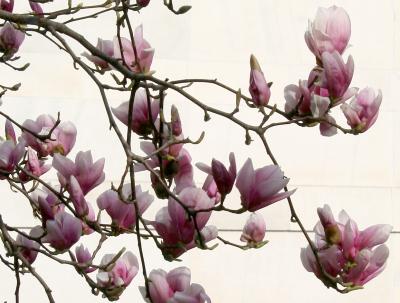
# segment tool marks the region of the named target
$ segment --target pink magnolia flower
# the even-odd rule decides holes
[[[26,171],[33,175],[37,177],[39,177],[45,173],[50,170],[51,166],[50,164],[46,164],[45,161],[39,159],[36,152],[30,147],[28,147],[27,150],[27,162],[24,168]],[[30,180],[31,179],[28,175],[28,174],[23,171],[21,171],[19,175],[20,180],[25,182]]]
[[[353,76],[354,68],[354,64],[352,56],[349,56],[346,65],[343,60],[343,59],[337,51],[331,52],[333,53],[327,52],[322,53],[322,59],[324,82],[323,86],[327,88],[329,92],[330,98],[337,99],[343,97],[347,91],[351,82]]]
[[[327,114],[326,114],[324,118],[325,118],[326,122],[321,122],[319,127],[321,135],[329,137],[337,134],[337,128],[334,126],[336,123],[335,119],[331,116]]]
[[[202,188],[207,194],[212,201],[214,201],[214,204],[219,204],[217,203],[221,202],[221,195],[218,190],[217,186],[214,179],[212,175],[208,175],[203,184]]]
[[[150,45],[143,37],[143,29],[142,24],[135,29],[134,36],[134,41],[136,49],[137,58],[136,58],[134,49],[131,41],[123,37],[122,36],[120,41],[118,37],[114,37],[114,56],[119,59],[122,59],[125,63],[133,72],[140,73],[144,73],[149,71],[153,58],[154,53],[154,49]],[[122,48],[122,54],[120,53]]]
[[[360,91],[352,101],[348,104],[343,104],[341,108],[343,112],[346,117],[348,125],[350,125],[352,129],[354,129],[359,132],[363,132],[369,129],[375,122],[378,116],[379,110],[380,105],[382,100],[382,94],[380,89],[376,97],[375,93],[372,88],[367,87]]]
[[[14,0],[8,0],[10,1],[4,0],[0,0],[0,9],[3,10],[10,12],[14,11],[13,10],[14,4]]]
[[[134,204],[121,201],[117,192],[112,190],[108,190],[103,193],[97,198],[97,204],[100,209],[105,209],[112,220],[112,224],[119,229],[132,229],[136,224],[136,213]],[[139,212],[139,215],[142,215],[147,209],[153,201],[154,197],[147,192],[142,192],[140,185],[136,185],[135,190],[136,201]],[[125,201],[128,201],[128,199],[131,194],[131,184],[124,184],[122,191],[122,196]]]
[[[308,84],[306,80],[300,80],[298,86],[293,84],[287,85],[284,89],[284,97],[286,101],[285,106],[285,112],[288,113],[296,114],[301,116],[310,114],[311,110],[310,101],[311,103],[311,92],[309,91]]]
[[[351,33],[351,25],[349,17],[345,10],[342,8],[334,6],[327,8],[319,8],[314,21],[309,23],[309,27],[305,34],[305,40],[309,48],[317,58],[321,59],[322,52],[332,52],[336,51],[340,54],[342,54],[348,45]]]
[[[41,240],[45,243],[49,243],[54,248],[59,251],[62,251],[68,249],[78,241],[81,236],[82,232],[82,225],[80,220],[69,214],[65,212],[60,212],[55,215],[54,220],[46,220],[46,227],[47,235]]]
[[[157,117],[159,113],[159,100],[153,100],[150,96],[150,110],[148,106],[147,92],[143,89],[138,89],[136,92],[134,101],[133,105],[132,114],[131,126],[133,131],[139,135],[150,135],[153,129],[152,122],[155,122]],[[129,101],[122,103],[119,107],[111,109],[114,114],[120,121],[126,125],[130,124],[128,120],[129,113]]]
[[[107,267],[98,271],[97,278],[97,284],[101,287],[104,294],[111,300],[117,300],[124,290],[131,282],[138,272],[139,268],[139,264],[137,259],[135,255],[129,251],[121,257],[117,259],[114,263],[112,262],[115,257],[115,254],[107,254],[102,258],[100,266]]]
[[[156,220],[152,222],[157,232],[163,240],[163,244],[165,248],[163,252],[167,258],[175,258],[187,250],[196,246],[196,239],[197,235],[195,225],[193,219],[189,218],[184,208],[172,197],[168,200],[168,207],[161,208],[156,215]],[[205,210],[212,207],[214,203],[203,190],[193,187],[189,187],[184,189],[179,193],[178,197],[181,202],[192,211],[199,210]],[[207,212],[197,212],[196,219],[197,226],[202,235],[203,241],[205,243],[214,239],[217,235],[217,230],[212,227],[205,227],[211,215],[211,211]]]
[[[248,245],[252,247],[257,247],[257,244],[260,244],[263,240],[265,236],[265,232],[266,226],[264,219],[262,215],[256,213],[252,213],[246,222],[245,226],[244,226],[242,234],[240,238],[241,242],[247,242]]]
[[[5,58],[3,59],[10,59],[18,50],[25,38],[25,34],[21,31],[14,28],[14,27],[11,23],[7,22],[6,22],[4,26],[1,28],[0,33],[0,52],[4,53],[3,57]]]
[[[172,105],[171,108],[171,127],[172,133],[174,136],[178,136],[182,134],[182,125],[178,110],[175,105]]]
[[[18,144],[12,140],[7,140],[0,143],[0,179],[4,179],[7,175],[13,172],[18,164],[21,160],[25,152],[25,142],[22,138]]]
[[[88,212],[86,216],[84,217],[85,221],[82,220],[82,234],[87,235],[88,235],[94,232],[94,230],[90,228],[89,224],[87,223],[91,222],[95,222],[96,220],[96,215],[92,206],[90,202],[86,202],[88,207]]]
[[[78,216],[82,217],[86,216],[89,212],[89,208],[88,204],[85,199],[84,195],[80,186],[76,178],[72,175],[70,178],[69,182],[68,191],[70,195],[70,198],[74,206],[76,212]]]
[[[39,239],[37,241],[32,240],[21,234],[18,234],[16,240],[16,244],[20,247],[20,251],[23,257],[31,264],[36,260],[38,253],[38,251],[37,251],[40,247],[39,240],[40,236],[43,234],[43,230],[41,226],[37,226],[33,228],[32,228],[29,234],[30,237]]]
[[[75,158],[75,162],[59,154],[54,155],[52,164],[54,168],[58,171],[57,175],[60,183],[63,187],[68,187],[70,184],[70,180],[71,176],[74,176],[78,182],[83,193],[85,195],[91,190],[103,182],[105,178],[105,175],[103,171],[105,159],[102,158],[93,163],[93,159],[90,151],[85,151],[87,152],[79,151]]]
[[[27,145],[37,151],[40,157],[44,157],[58,153],[66,156],[71,150],[75,143],[77,132],[76,128],[72,122],[66,121],[68,122],[63,122],[54,129],[51,136],[51,140],[45,140],[44,142],[35,137],[31,134],[23,131],[22,136],[26,141]],[[41,115],[34,121],[29,119],[24,122],[23,126],[33,132],[40,135],[47,135],[54,126],[56,121],[51,115]]]
[[[40,4],[32,1],[29,1],[30,6],[34,13],[40,16],[43,16],[43,10]]]
[[[172,270],[168,273],[161,269],[151,271],[149,275],[149,281],[150,279],[149,288],[150,296],[153,303],[211,303],[210,299],[205,292],[203,287],[198,284],[190,284],[191,276],[190,268],[184,267],[179,267]],[[144,287],[140,287],[140,290],[145,300],[147,300]]]
[[[193,178],[193,168],[191,163],[192,159],[188,151],[187,150],[182,148],[181,152],[180,152],[178,157],[176,158],[177,166],[176,172],[174,172],[174,177],[173,177],[176,185],[175,189],[176,193],[180,193],[184,188],[192,187],[196,186],[195,185]]]
[[[114,56],[114,45],[113,41],[109,40],[104,40],[100,38],[98,38],[98,40],[96,48],[107,56],[112,57]],[[90,54],[86,52],[85,51],[82,55],[92,62],[98,67],[99,67],[101,71],[106,71],[111,69],[107,62],[99,57]]]
[[[82,268],[87,274],[96,270],[96,268],[88,266],[88,262],[90,262],[92,258],[92,255],[86,247],[82,244],[75,248],[75,253],[76,259],[80,268]]]
[[[17,141],[14,129],[12,123],[7,119],[5,123],[5,134],[6,140],[1,142],[0,143],[0,169],[4,171],[1,172],[6,175],[14,170],[16,166],[22,158],[24,154],[25,150],[25,142],[22,138],[17,145]]]
[[[234,153],[230,152],[229,157],[230,165],[229,170],[219,161],[215,159],[212,160],[211,168],[205,164],[201,163],[197,163],[196,166],[201,170],[207,173],[212,176],[220,194],[223,201],[225,196],[230,193],[234,185],[237,173],[236,166],[236,162],[235,158]]]
[[[374,225],[362,231],[359,230],[356,223],[342,210],[339,215],[339,220],[336,221],[328,205],[323,208],[319,208],[318,213],[320,220],[315,227],[316,237],[315,243],[318,250],[319,259],[325,271],[333,277],[338,277],[345,283],[349,283],[349,286],[362,286],[383,271],[389,252],[387,247],[382,243],[386,242],[392,229],[391,225]],[[302,263],[307,270],[314,273],[318,278],[323,278],[319,269],[314,255],[310,247],[302,248],[301,255]]]
[[[251,159],[249,158],[242,167],[237,176],[236,185],[241,195],[242,206],[246,209],[253,212],[278,201],[286,198],[293,194],[295,190],[279,193],[289,182],[289,178],[284,178],[284,174],[277,165],[270,165],[254,170]]]
[[[252,97],[254,104],[258,107],[267,105],[269,101],[271,93],[270,88],[268,84],[265,79],[264,75],[258,62],[255,56],[251,54],[250,63],[251,68],[250,77],[250,82],[249,91]]]
[[[31,199],[39,211],[41,215],[44,226],[47,220],[54,220],[55,216],[59,213],[64,211],[64,205],[61,203],[56,195],[46,188],[41,189],[37,189],[30,195]]]

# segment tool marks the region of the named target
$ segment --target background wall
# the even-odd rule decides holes
[[[273,82],[271,103],[283,108],[283,87],[306,78],[315,61],[305,44],[303,37],[309,19],[313,19],[318,6],[338,5],[346,9],[352,21],[351,47],[345,53],[354,55],[355,71],[352,85],[360,87],[370,86],[382,89],[384,98],[378,121],[367,133],[357,136],[339,134],[331,138],[321,137],[317,128],[301,129],[290,126],[273,129],[268,134],[268,139],[285,174],[291,177],[290,188],[298,188],[294,197],[295,205],[307,228],[311,230],[317,220],[316,208],[328,202],[336,214],[343,208],[358,222],[361,229],[373,224],[388,223],[395,227],[388,243],[391,253],[386,270],[363,290],[344,295],[326,289],[314,276],[303,269],[299,255],[306,242],[295,224],[290,223],[288,204],[282,201],[262,210],[267,223],[269,244],[262,249],[243,252],[221,244],[212,252],[193,250],[183,256],[181,263],[165,263],[151,241],[144,241],[148,269],[163,268],[167,270],[184,264],[192,269],[192,281],[202,284],[214,302],[263,302],[277,300],[281,302],[313,302],[321,300],[327,303],[395,302],[399,297],[400,285],[400,140],[399,104],[400,96],[400,2],[395,0],[377,2],[370,0],[337,1],[295,0],[278,1],[250,0],[245,1],[213,0],[192,1],[193,9],[183,16],[175,16],[155,0],[134,19],[135,26],[143,23],[145,37],[156,50],[152,67],[160,78],[180,79],[193,77],[216,78],[247,93],[249,70],[248,62],[251,52],[257,56],[268,80]],[[41,37],[34,35],[25,40],[20,52],[22,62],[31,62],[30,68],[25,73],[17,73],[1,65],[1,84],[22,82],[21,90],[4,96],[2,109],[20,121],[46,113],[55,115],[60,110],[62,120],[72,120],[78,127],[78,137],[74,152],[91,149],[95,159],[106,157],[106,182],[88,195],[94,205],[96,197],[118,179],[124,165],[123,153],[113,133],[109,131],[100,97],[93,84],[83,72],[74,70],[70,59]],[[204,127],[207,133],[203,145],[188,147],[195,161],[209,162],[214,157],[227,163],[229,151],[235,151],[239,168],[249,155],[258,166],[270,164],[258,141],[243,147],[244,133],[230,122],[214,117],[206,125],[202,124],[202,111],[175,94],[169,93],[166,102],[177,104],[182,116],[185,135],[196,139]],[[73,300],[101,303],[102,298],[92,296],[86,284],[69,268],[50,263],[40,256],[34,265],[48,281],[58,303]],[[14,193],[1,183],[1,213],[8,224],[23,225],[34,224],[26,200]],[[114,35],[114,15],[73,25],[95,43],[98,37],[111,40]],[[208,104],[227,110],[234,108],[234,97],[210,86],[195,86],[189,90]],[[211,220],[223,230],[221,236],[238,242],[246,216],[223,216],[215,214]],[[45,302],[44,292],[30,276],[22,279],[21,302]],[[14,276],[6,267],[0,267],[0,301],[14,302]],[[103,253],[116,252],[122,245],[137,254],[134,237],[111,239]],[[120,302],[141,302],[137,287],[143,283],[139,274],[122,296]],[[129,99],[127,95],[110,93],[110,101],[114,107]],[[145,216],[151,220],[162,202],[156,202]],[[238,206],[240,202],[237,192],[226,202],[233,207]],[[251,121],[256,117],[256,111],[246,110],[242,117]],[[28,11],[26,2],[18,0],[17,10]],[[96,240],[86,236],[83,242],[93,248]],[[196,170],[196,180],[201,184],[206,176]],[[143,187],[148,186],[145,174],[138,177]],[[345,123],[338,111],[338,120]],[[49,178],[56,180],[53,172]],[[78,55],[84,50],[77,48]]]

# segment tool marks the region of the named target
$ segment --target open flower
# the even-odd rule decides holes
[[[167,273],[163,269],[152,270],[149,275],[149,291],[153,303],[211,303],[210,299],[205,292],[204,288],[198,284],[190,284],[191,276],[190,268],[184,267],[178,267]],[[145,288],[141,287],[139,288],[144,298],[148,301],[145,295]]]
[[[53,160],[52,164],[54,168],[58,171],[58,177],[60,184],[64,187],[68,187],[70,180],[71,176],[74,176],[79,184],[84,196],[91,190],[103,182],[105,178],[105,175],[103,171],[105,159],[102,158],[93,163],[93,159],[90,151],[85,151],[87,152],[79,151],[75,158],[75,162],[59,154],[55,154]]]
[[[51,140],[42,141],[26,131],[22,133],[22,137],[26,140],[26,144],[36,150],[41,158],[58,153],[65,156],[70,152],[74,145],[76,140],[77,130],[73,123],[68,121],[60,123],[55,129],[53,129],[56,121],[52,116],[42,114],[34,121],[28,118],[23,124],[23,126],[30,131],[39,135],[48,135],[52,129]]]
[[[133,71],[137,73],[143,72],[148,72],[150,68],[153,58],[154,53],[154,49],[150,45],[143,37],[143,29],[142,24],[135,29],[134,36],[134,40],[136,51],[137,59],[135,55],[135,51],[133,48],[133,44],[130,40],[123,37],[119,38],[114,36],[114,56],[119,59],[122,59],[127,66]]]
[[[157,232],[163,240],[163,244],[165,248],[163,251],[165,258],[175,258],[183,253],[187,250],[196,246],[197,237],[196,226],[201,233],[204,243],[216,238],[218,232],[216,228],[209,226],[205,226],[211,215],[211,211],[205,212],[198,212],[195,218],[196,224],[195,226],[193,217],[189,217],[185,209],[171,196],[168,202],[168,207],[161,208],[156,215],[156,220],[152,222]],[[191,211],[202,210],[206,210],[212,207],[214,203],[203,190],[193,187],[189,187],[182,190],[178,195],[179,200]]]
[[[139,135],[150,135],[154,127],[152,123],[154,124],[159,113],[159,104],[158,100],[153,100],[150,96],[150,109],[148,106],[147,92],[143,89],[138,89],[136,92],[133,105],[132,114],[132,119],[130,123],[133,131]],[[128,120],[129,116],[129,101],[122,103],[119,107],[111,109],[115,116],[123,123],[128,126],[129,122]]]
[[[96,48],[107,56],[112,57],[114,56],[114,46],[113,41],[109,40],[104,40],[100,38],[98,38],[98,42],[97,43]],[[97,56],[84,52],[82,55],[92,62],[103,71],[110,70],[111,68],[106,61]]]
[[[59,251],[62,251],[70,248],[74,244],[78,241],[81,236],[82,232],[82,225],[80,220],[69,214],[65,212],[60,212],[55,215],[54,220],[46,220],[46,227],[47,235],[41,240],[45,243],[49,243],[54,248]]]
[[[250,157],[245,163],[239,172],[237,178],[236,185],[241,195],[242,206],[249,211],[255,211],[278,201],[286,198],[293,194],[295,190],[279,193],[288,183],[289,179],[284,177],[283,173],[277,165],[270,165],[254,170]]]
[[[105,209],[110,217],[111,217],[113,226],[119,229],[132,229],[136,224],[136,215],[135,204],[126,202],[131,194],[131,184],[125,184],[122,189],[122,196],[125,201],[120,200],[120,198],[117,192],[112,190],[108,190],[101,194],[97,199],[97,204],[100,209]],[[142,192],[140,185],[136,185],[135,190],[135,194],[137,206],[139,211],[139,215],[142,215],[147,209],[155,198],[147,192]]]
[[[380,105],[382,100],[382,94],[380,90],[376,96],[372,88],[367,87],[360,91],[352,100],[349,105],[344,103],[341,107],[343,112],[346,117],[348,125],[353,129],[359,132],[363,132],[369,129],[375,122],[378,116],[379,110]]]
[[[28,263],[31,264],[36,260],[40,246],[39,242],[28,238],[23,235],[19,233],[18,234],[16,240],[16,244],[20,247],[20,251],[23,256]],[[39,239],[42,234],[43,234],[43,230],[41,226],[37,226],[33,228],[32,228],[29,234],[30,237]]]
[[[339,221],[335,220],[328,205],[323,206],[325,207],[317,209],[320,220],[315,227],[316,237],[315,242],[321,264],[325,271],[334,278],[337,277],[344,283],[352,287],[362,286],[383,271],[389,252],[387,246],[383,244],[388,238],[392,229],[391,225],[373,225],[362,231],[359,230],[356,223],[342,210],[339,215]],[[307,271],[313,272],[319,278],[323,278],[314,255],[310,246],[301,250],[301,259],[303,264]]]
[[[101,287],[104,294],[111,300],[117,300],[122,293],[125,289],[131,282],[138,272],[139,268],[139,264],[137,259],[135,255],[129,251],[121,257],[114,261],[116,254],[107,254],[101,259],[100,266],[107,267],[98,271],[97,278],[97,284]]]

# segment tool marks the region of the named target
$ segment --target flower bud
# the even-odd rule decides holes
[[[271,95],[270,88],[268,84],[265,79],[264,75],[256,58],[254,55],[251,55],[250,62],[251,71],[250,74],[250,82],[249,91],[252,97],[253,102],[257,107],[266,106],[268,103]]]
[[[178,136],[182,134],[182,127],[180,118],[178,110],[173,104],[171,107],[171,125],[172,133],[174,136]]]
[[[247,242],[249,246],[257,246],[257,244],[263,241],[265,234],[266,225],[264,219],[262,215],[256,213],[252,213],[248,219],[243,229],[243,231],[240,240],[243,242]]]
[[[150,2],[150,0],[137,0],[137,5],[141,7],[146,7]]]

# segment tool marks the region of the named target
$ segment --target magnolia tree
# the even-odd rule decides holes
[[[26,1],[24,10],[16,11],[13,0],[1,0],[0,61],[8,67],[21,72],[30,67],[20,63],[19,48],[35,32],[47,43],[54,44],[73,60],[74,67],[87,75],[96,85],[110,125],[124,151],[125,157],[119,160],[126,166],[118,182],[99,195],[95,201],[88,201],[87,194],[105,180],[104,166],[106,159],[93,159],[91,151],[77,151],[74,159],[69,155],[74,146],[78,131],[73,122],[62,120],[62,113],[55,117],[45,112],[37,117],[26,117],[26,121],[16,121],[10,114],[0,111],[5,120],[5,135],[0,144],[0,178],[31,210],[36,223],[27,230],[7,224],[7,215],[0,212],[0,237],[5,249],[0,259],[13,273],[16,279],[15,298],[18,303],[21,275],[31,274],[39,281],[50,302],[55,302],[50,281],[45,281],[34,262],[38,256],[63,266],[72,266],[94,295],[101,295],[111,301],[118,300],[128,286],[138,288],[144,301],[156,303],[212,302],[200,281],[191,281],[191,270],[179,264],[169,272],[156,268],[147,260],[142,244],[144,240],[152,241],[154,250],[159,250],[166,261],[174,262],[194,249],[214,250],[219,242],[244,250],[261,248],[268,242],[264,240],[266,226],[263,216],[258,211],[274,203],[288,203],[292,222],[297,223],[305,239],[299,260],[307,271],[312,272],[327,287],[343,293],[359,289],[384,270],[389,251],[385,244],[391,231],[391,226],[380,223],[361,230],[343,209],[336,218],[327,204],[315,210],[319,220],[314,228],[315,240],[311,239],[296,212],[292,201],[296,196],[295,189],[288,190],[289,179],[283,172],[272,152],[266,134],[269,129],[292,124],[301,127],[318,126],[321,136],[332,136],[338,133],[357,135],[366,132],[376,121],[382,97],[381,92],[368,87],[360,89],[351,86],[354,68],[352,55],[344,55],[349,44],[351,29],[349,16],[344,9],[337,7],[319,8],[305,33],[305,42],[316,62],[309,72],[304,71],[304,80],[286,86],[283,93],[286,103],[282,109],[270,103],[271,85],[254,55],[250,56],[248,95],[217,80],[199,79],[160,79],[152,68],[152,61],[157,54],[151,45],[152,38],[143,35],[143,26],[135,22],[135,16],[147,7],[149,0],[109,0],[103,2],[75,5],[68,0],[63,9],[51,10],[51,0]],[[207,122],[214,114],[242,128],[246,144],[259,139],[265,151],[265,166],[255,168],[250,157],[243,163],[236,163],[234,152],[229,154],[229,159],[212,159],[211,163],[200,163],[190,156],[187,145],[203,144],[204,131],[196,142],[185,136],[178,107],[167,98],[168,91],[173,91],[200,108]],[[106,14],[116,16],[115,35],[105,40],[99,38],[96,45],[69,25],[101,17]],[[235,243],[218,236],[218,226],[207,225],[215,212],[249,215],[241,236]],[[233,101],[231,112],[208,106],[188,90],[191,85],[212,85],[224,91]],[[108,239],[128,233],[138,248],[138,257],[123,247],[111,254],[102,248]],[[125,92],[130,97],[117,106],[110,106],[108,99],[108,91]],[[178,15],[188,12],[191,6],[176,7],[171,0],[164,0],[165,8]],[[1,83],[1,95],[6,103],[8,94],[19,89],[20,84]],[[237,115],[245,107],[252,109],[252,123],[246,122]],[[193,177],[196,168],[204,173],[204,183],[198,187]],[[138,175],[146,176],[152,188],[146,191],[137,180]],[[49,184],[45,173],[55,170],[59,184]],[[86,237],[97,237],[97,246],[90,249],[83,244]],[[344,115],[348,125],[337,125],[333,112]],[[238,191],[241,201],[230,201],[230,207],[225,206],[232,191]],[[146,211],[152,203],[158,210],[155,217],[146,216]],[[134,280],[139,272],[144,276],[144,286]],[[140,150],[133,144],[133,140],[140,140]],[[271,122],[271,116],[280,117],[278,122]]]

